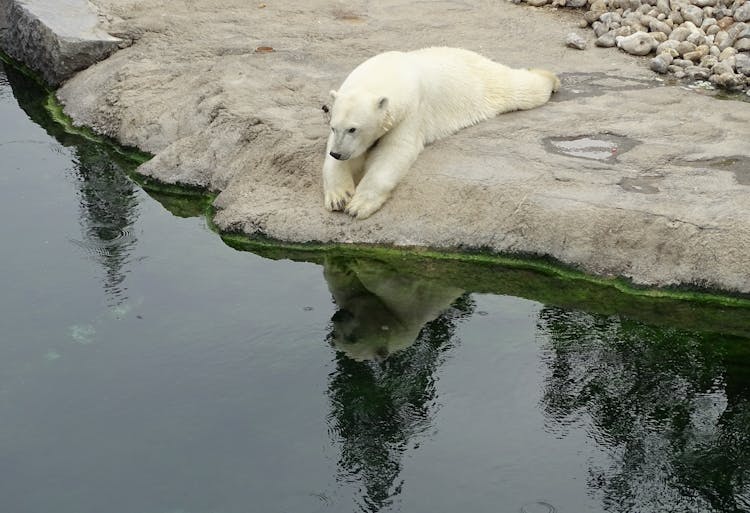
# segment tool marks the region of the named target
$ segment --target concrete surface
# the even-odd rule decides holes
[[[483,248],[500,252],[547,255],[596,275],[623,276],[646,286],[693,285],[750,294],[750,103],[718,100],[678,85],[664,85],[648,69],[648,60],[593,46],[591,32],[587,51],[565,48],[565,36],[577,26],[581,13],[524,7],[500,1],[377,2],[316,0],[260,3],[241,0],[95,0],[108,21],[107,32],[134,44],[73,77],[58,92],[68,114],[77,122],[155,154],[139,171],[165,182],[205,186],[218,191],[216,223],[223,230],[259,234],[295,242],[318,241],[389,244],[456,249]],[[327,126],[321,106],[355,65],[381,50],[418,48],[433,45],[465,47],[512,66],[546,67],[562,74],[563,89],[551,103],[535,110],[502,115],[429,146],[380,212],[364,222],[324,210],[320,177]]]

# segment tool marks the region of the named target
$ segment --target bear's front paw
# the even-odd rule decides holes
[[[375,193],[357,191],[347,206],[345,210],[346,213],[361,220],[369,217],[379,209],[387,199],[387,196]]]
[[[348,190],[343,188],[325,192],[325,206],[330,212],[344,210],[353,195],[353,191]]]

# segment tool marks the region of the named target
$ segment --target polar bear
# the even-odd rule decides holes
[[[359,219],[367,218],[379,209],[414,162],[425,145],[503,112],[533,108],[544,104],[559,87],[559,79],[551,72],[539,69],[514,69],[490,60],[474,52],[458,48],[434,47],[408,52],[391,51],[374,56],[355,68],[337,91],[330,91],[333,102],[323,173],[325,207],[331,211],[343,210],[350,215]]]

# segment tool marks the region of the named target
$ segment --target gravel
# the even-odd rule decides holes
[[[748,73],[748,62],[750,58],[750,0],[585,0],[519,0],[537,6],[549,4],[560,7],[583,8],[582,27],[590,26],[596,36],[595,45],[599,47],[618,47],[621,51],[638,56],[652,55],[648,66],[659,74],[672,73],[678,78],[700,81],[708,81],[715,86],[726,89],[744,91],[750,89],[750,77]],[[570,34],[565,43],[575,48],[584,49],[570,44]]]

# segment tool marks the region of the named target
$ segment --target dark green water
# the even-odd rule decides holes
[[[47,119],[36,86],[14,71],[0,69],[0,373],[0,511],[10,513],[141,513],[488,512],[750,512],[750,312],[746,309],[631,298],[603,288],[497,266],[434,262],[414,257],[258,250],[263,256],[233,249],[207,228],[198,204],[144,191],[126,176],[128,165],[103,148],[66,133]]]

